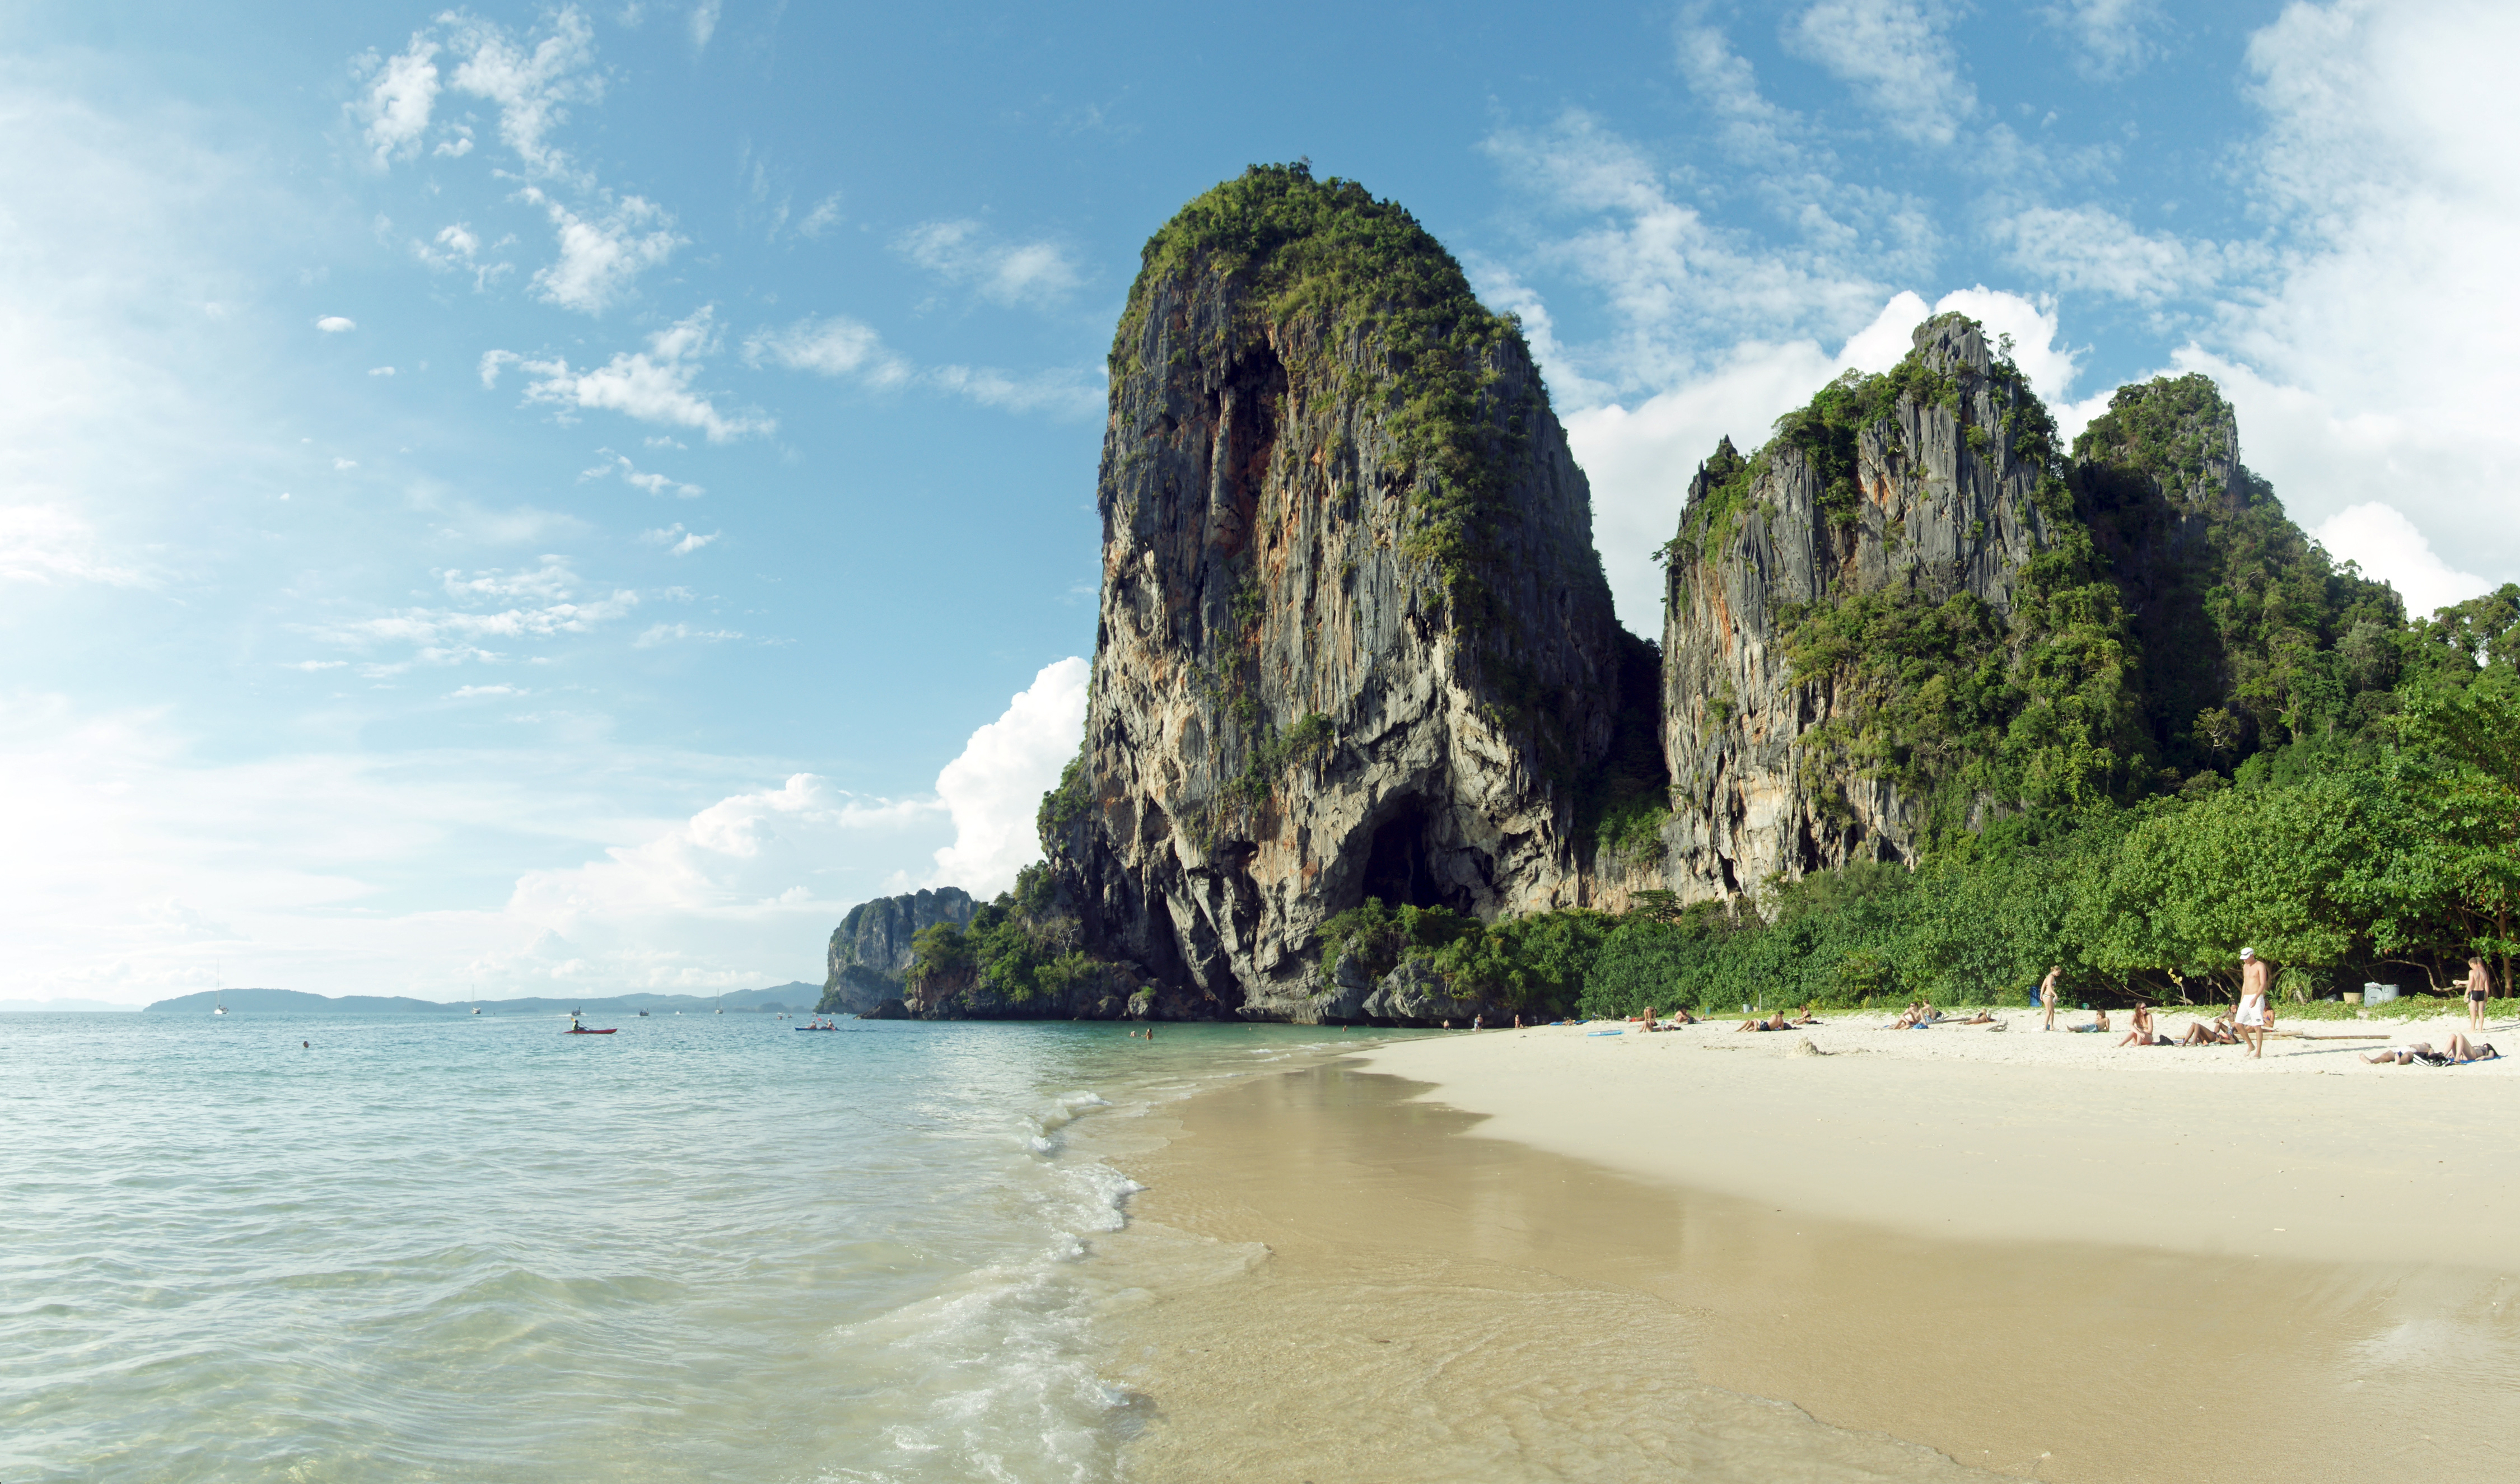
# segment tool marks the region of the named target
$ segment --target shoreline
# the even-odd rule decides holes
[[[1131,1392],[1127,1478],[1168,1481],[1251,1469],[1288,1477],[1396,1480],[1687,1477],[2345,1479],[2422,1470],[2448,1479],[2507,1477],[2515,1459],[2491,1424],[2520,1419],[2520,1266],[2491,1249],[2489,1232],[2520,1199],[2520,1134],[2497,1134],[2508,1090],[2452,1088],[2477,1068],[2365,1067],[2369,1081],[2318,1078],[2319,1046],[2189,1079],[2098,1056],[2090,1036],[1866,1031],[1842,1022],[1810,1033],[1827,1057],[1788,1056],[1799,1035],[1586,1036],[1582,1027],[1416,1038],[1233,1084],[1171,1106],[1116,1163],[1141,1185],[1127,1230],[1094,1243],[1115,1282],[1102,1374]],[[2002,1059],[1961,1035],[2078,1044]],[[2188,1116],[2220,1120],[2211,1136],[2146,1132]],[[2458,1177],[2411,1175],[2413,1159],[2452,1161]],[[2271,1130],[2276,1161],[2231,1148]],[[2291,1215],[2322,1198],[2351,1214]],[[2340,1201],[2336,1181],[2381,1181]],[[2000,1116],[1928,1127],[1974,1109]]]

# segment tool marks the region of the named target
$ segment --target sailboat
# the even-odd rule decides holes
[[[723,1005],[723,991],[718,998],[718,1002],[714,1012],[721,1015],[724,1013]]]
[[[223,969],[214,971],[214,983],[217,987],[214,991],[214,999],[213,1015],[224,1015],[228,1013],[223,1002]]]

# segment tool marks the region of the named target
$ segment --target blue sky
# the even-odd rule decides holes
[[[2007,333],[2071,428],[2126,379],[2191,369],[2217,374],[2241,409],[2244,449],[2305,523],[2428,607],[2513,576],[2515,180],[2498,156],[2516,120],[2494,61],[2520,53],[2507,11],[2444,4],[2185,7],[2123,0],[2006,7],[1870,0],[1775,6],[1280,7],[1268,15],[1158,6],[831,8],[712,2],[564,7],[15,5],[0,20],[0,98],[14,146],[0,165],[0,764],[11,798],[0,1000],[147,1000],[210,981],[438,997],[815,979],[831,922],[864,896],[934,882],[996,890],[1029,852],[1031,801],[1075,743],[1094,625],[1102,356],[1145,238],[1184,201],[1250,161],[1301,157],[1405,202],[1461,256],[1489,302],[1522,312],[1595,488],[1599,544],[1630,626],[1658,626],[1651,548],[1668,535],[1689,469],[1724,432],[1745,444],[1842,365],[1886,366],[1925,312],[1957,305]]]

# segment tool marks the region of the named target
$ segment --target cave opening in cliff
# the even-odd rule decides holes
[[[1428,838],[1431,821],[1423,806],[1413,802],[1377,827],[1372,834],[1364,874],[1362,895],[1380,899],[1387,906],[1436,907],[1462,905],[1448,902],[1431,865]]]

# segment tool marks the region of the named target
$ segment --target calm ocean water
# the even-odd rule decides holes
[[[764,1015],[629,1017],[611,1037],[566,1037],[555,1018],[381,1019],[145,1013],[0,1015],[0,1481],[377,1480],[1078,1480],[1108,1477],[1132,1413],[1088,1362],[1093,1297],[1079,1276],[1083,1240],[1118,1226],[1130,1184],[1063,1137],[1077,1117],[1122,1117],[1232,1076],[1360,1044],[1361,1038],[1287,1026],[1166,1026],[1150,1045],[1112,1025],[855,1022],[816,1035]]]

